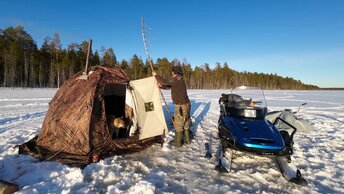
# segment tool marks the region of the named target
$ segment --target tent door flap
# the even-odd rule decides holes
[[[160,92],[157,86],[157,81],[153,76],[148,78],[140,79],[138,80],[130,81],[130,85],[133,89],[133,94],[135,102],[136,110],[138,125],[140,127],[140,131],[139,140],[143,139],[161,135],[163,135],[165,130],[167,130],[167,127],[160,98]]]

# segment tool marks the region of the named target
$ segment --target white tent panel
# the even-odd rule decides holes
[[[138,125],[140,127],[140,131],[139,140],[160,135],[163,135],[165,130],[167,131],[167,127],[160,98],[160,94],[156,79],[153,77],[146,78],[132,81],[131,80],[130,85],[133,89],[134,99],[135,100],[137,117]]]
[[[126,91],[125,103],[131,108],[133,109],[133,113],[134,113],[133,117],[131,118],[132,124],[130,127],[129,132],[129,136],[135,135],[134,134],[137,128],[137,115],[136,111],[134,98],[131,90],[127,88]]]

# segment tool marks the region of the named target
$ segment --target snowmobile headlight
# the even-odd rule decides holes
[[[256,110],[252,109],[245,109],[244,112],[244,116],[248,118],[256,118]]]

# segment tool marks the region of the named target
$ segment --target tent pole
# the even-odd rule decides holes
[[[142,37],[145,49],[146,55],[147,55],[150,66],[152,72],[154,71],[153,66],[153,62],[151,58],[150,57],[148,48],[146,42],[145,36],[144,21],[144,16],[143,18],[142,16],[141,21]],[[160,88],[159,87],[159,91],[162,98],[164,102],[166,108],[168,112],[169,116],[174,128],[175,128],[175,126],[174,121],[172,117],[171,112],[167,104],[163,94]]]

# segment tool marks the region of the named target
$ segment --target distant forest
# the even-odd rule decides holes
[[[88,42],[86,41],[79,43],[71,43],[65,48],[62,47],[59,35],[56,33],[51,37],[47,36],[39,49],[31,35],[26,32],[22,26],[4,28],[0,30],[0,86],[5,87],[58,87],[66,80],[75,73],[84,69],[87,53]],[[183,69],[184,75],[188,88],[193,89],[229,89],[240,85],[259,86],[265,89],[319,89],[317,86],[305,84],[290,77],[282,77],[275,74],[271,74],[244,72],[239,72],[231,69],[227,63],[222,64],[218,63],[212,68],[206,63],[203,65],[194,67],[184,59],[181,61],[177,59],[170,61],[165,57],[157,59],[154,64],[155,71],[161,76],[166,78],[170,77],[172,65],[181,65]],[[113,49],[102,47],[100,51],[96,50],[91,52],[90,66],[106,64],[121,67],[132,80],[143,78],[151,75],[151,71],[148,60],[143,60],[135,54],[129,61],[124,60],[118,61]]]

